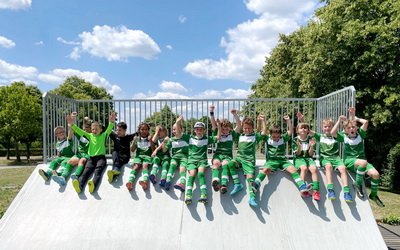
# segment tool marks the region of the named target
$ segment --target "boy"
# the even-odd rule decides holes
[[[240,166],[243,168],[243,171],[246,176],[247,186],[250,196],[248,203],[254,207],[258,207],[258,203],[257,203],[255,198],[255,194],[252,188],[252,182],[254,182],[255,168],[255,157],[256,147],[260,140],[261,141],[266,134],[265,115],[259,115],[258,118],[262,123],[262,129],[261,133],[254,133],[254,121],[250,118],[244,118],[242,122],[242,127],[243,133],[239,137],[238,150],[236,158],[229,162],[228,165],[230,171],[234,182],[234,187],[230,194],[233,195],[239,192],[243,187],[239,180],[238,173],[236,168]]]
[[[344,144],[344,162],[347,168],[351,171],[356,172],[356,180],[354,185],[357,195],[360,199],[364,199],[364,193],[362,189],[362,184],[365,173],[371,176],[371,192],[368,199],[375,201],[378,206],[385,207],[384,203],[379,198],[377,194],[380,178],[379,172],[374,167],[374,166],[367,161],[364,148],[364,141],[368,127],[368,121],[364,119],[355,116],[355,110],[354,106],[349,108],[350,119],[343,122],[344,132],[338,132],[338,141],[343,142]],[[357,121],[362,124],[360,128],[357,127]]]
[[[156,127],[155,133],[152,139],[155,144],[156,148],[153,152],[151,156],[153,157],[153,164],[151,173],[149,178],[152,183],[155,184],[157,180],[157,175],[159,167],[161,164],[162,170],[160,184],[160,186],[165,187],[167,175],[170,164],[170,152],[166,149],[165,144],[169,139],[167,136],[167,130],[164,126],[160,125]]]
[[[286,157],[286,143],[290,140],[293,133],[293,129],[290,118],[290,117],[286,115],[282,118],[287,122],[288,126],[288,131],[282,135],[282,130],[280,126],[275,125],[270,128],[269,135],[264,136],[264,140],[266,143],[266,161],[264,165],[264,169],[258,174],[256,179],[253,183],[253,191],[256,193],[258,190],[261,183],[265,178],[269,174],[273,171],[277,171],[279,169],[289,172],[299,188],[301,193],[307,191],[305,182],[301,179],[299,174],[296,169],[293,165]]]
[[[67,138],[66,133],[64,127],[60,126],[57,126],[54,130],[55,135],[57,138],[56,146],[57,154],[58,157],[56,159],[52,160],[47,170],[45,172],[42,168],[38,170],[39,173],[45,181],[49,180],[52,175],[53,175],[53,171],[57,169],[60,165],[64,167],[67,162],[74,154],[73,146],[72,133],[69,133]]]
[[[83,170],[85,164],[89,156],[87,153],[89,144],[89,140],[84,136],[80,136],[73,132],[73,131],[69,126],[69,133],[74,134],[78,142],[78,152],[71,158],[68,161],[59,171],[53,169],[53,174],[52,179],[61,185],[65,185],[67,177],[69,176],[74,166],[78,165],[78,166],[75,172],[71,177],[72,179],[76,179],[76,176],[81,174]],[[84,122],[82,129],[86,132],[90,133],[90,124]],[[77,113],[72,111],[71,116],[75,118],[77,115]]]
[[[194,133],[196,134],[190,136],[189,145],[189,154],[187,168],[189,172],[189,177],[186,191],[185,202],[188,205],[192,203],[192,192],[194,181],[198,170],[198,175],[201,195],[199,201],[200,203],[207,204],[207,190],[205,178],[204,174],[205,170],[209,167],[207,156],[208,145],[215,143],[222,137],[220,133],[221,129],[220,124],[218,119],[217,121],[218,133],[216,137],[214,136],[209,137],[204,135],[206,127],[204,123],[200,122],[196,122],[194,126]]]
[[[98,122],[93,122],[91,125],[91,133],[87,133],[74,124],[74,118],[69,115],[67,116],[67,120],[69,125],[78,135],[82,136],[86,136],[90,141],[89,146],[88,153],[90,157],[87,162],[84,170],[81,176],[77,180],[73,180],[73,186],[77,193],[81,193],[83,186],[87,183],[89,187],[89,192],[93,193],[99,185],[102,174],[106,166],[106,159],[105,155],[106,151],[106,147],[105,146],[108,135],[112,132],[116,115],[112,112],[109,118],[109,123],[107,128],[105,132],[102,132],[102,125]],[[94,171],[93,180],[87,181],[89,177]]]
[[[126,134],[127,128],[127,124],[124,122],[119,122],[116,126],[116,133],[111,131],[110,137],[114,143],[114,149],[112,153],[113,166],[112,169],[107,171],[108,181],[110,183],[113,181],[114,177],[120,174],[121,168],[123,165],[128,163],[131,157],[130,144],[134,137],[134,134]]]
[[[232,160],[233,156],[232,152],[234,143],[237,139],[241,128],[241,122],[239,117],[235,109],[232,109],[231,112],[236,122],[236,127],[232,131],[230,121],[226,119],[221,120],[221,140],[217,142],[216,147],[216,151],[213,156],[212,163],[212,186],[215,192],[220,190],[223,195],[228,191],[226,186],[229,179],[229,175],[228,163]],[[210,115],[213,133],[214,137],[218,133],[217,126],[214,116],[214,110],[215,106],[210,106]],[[220,184],[219,169],[222,165],[222,173],[221,190],[220,188]]]

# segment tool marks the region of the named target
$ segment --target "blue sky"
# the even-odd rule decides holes
[[[250,86],[260,77],[259,72],[265,63],[265,59],[276,45],[280,33],[289,34],[311,19],[314,11],[319,5],[319,0],[201,0],[197,1],[179,0],[116,0],[112,1],[96,0],[0,0],[0,85],[8,85],[15,81],[23,81],[28,84],[37,86],[43,92],[57,88],[69,76],[76,75],[97,86],[102,86],[117,99],[130,99],[235,98],[245,98],[251,93]]]

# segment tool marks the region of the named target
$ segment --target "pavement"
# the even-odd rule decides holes
[[[332,201],[327,199],[325,190],[321,190],[321,201],[301,198],[297,188],[289,174],[281,171],[267,177],[262,184],[257,197],[259,208],[250,207],[247,202],[249,198],[248,191],[244,189],[232,197],[229,193],[223,195],[208,188],[208,204],[204,205],[198,202],[200,195],[198,183],[194,185],[193,204],[185,205],[183,196],[180,191],[174,189],[166,191],[158,185],[151,184],[149,190],[143,191],[136,178],[134,190],[130,192],[124,187],[129,177],[130,168],[126,166],[120,178],[110,184],[104,174],[99,190],[90,195],[87,188],[78,196],[69,180],[66,186],[60,186],[52,181],[45,182],[37,173],[37,169],[48,167],[41,163],[32,174],[0,221],[0,249],[60,249],[76,249],[77,245],[81,249],[183,249],[316,249],[388,249],[373,215],[368,199],[355,199],[354,203],[347,203],[342,199],[343,193],[337,189],[337,199]],[[321,178],[320,187],[326,186],[325,173],[319,173]],[[211,184],[211,171],[206,171],[206,181]],[[334,183],[336,187],[340,187],[339,179],[335,174]],[[246,182],[240,171],[241,183]],[[228,190],[232,190],[232,183],[228,183]],[[256,161],[258,166],[262,166],[263,162]],[[339,240],[332,244],[332,237]],[[173,181],[176,182],[179,176],[175,176]]]

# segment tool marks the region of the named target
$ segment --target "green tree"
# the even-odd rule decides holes
[[[400,119],[400,2],[395,0],[366,0],[358,1],[337,0],[333,1],[325,1],[326,5],[315,11],[315,19],[310,21],[307,25],[289,35],[281,35],[279,44],[272,52],[261,72],[261,78],[251,87],[254,91],[253,98],[312,97],[319,97],[347,86],[353,85],[357,91],[357,115],[371,121],[369,129],[366,150],[368,159],[380,170],[386,159],[391,148],[400,142],[400,135],[398,127]],[[390,135],[383,140],[381,135]]]
[[[19,142],[26,142],[28,151],[27,156],[29,160],[30,154],[29,148],[32,142],[37,140],[41,135],[41,130],[42,126],[41,119],[42,115],[41,94],[40,90],[36,87],[32,86],[27,86],[22,82],[15,82],[8,86],[0,86],[0,135],[5,138],[10,137],[14,140],[15,146],[17,161],[21,161],[20,157]]]

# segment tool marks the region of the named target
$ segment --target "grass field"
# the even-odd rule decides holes
[[[21,168],[10,168],[0,169],[0,219],[12,201],[35,168],[36,167],[25,167]],[[392,218],[391,221],[399,222],[400,218],[400,194],[388,191],[383,188],[381,188],[379,192],[379,196],[384,203],[385,203],[386,207],[382,208],[377,206],[374,202],[371,202],[372,209],[374,214],[375,218],[381,220],[387,218]]]

